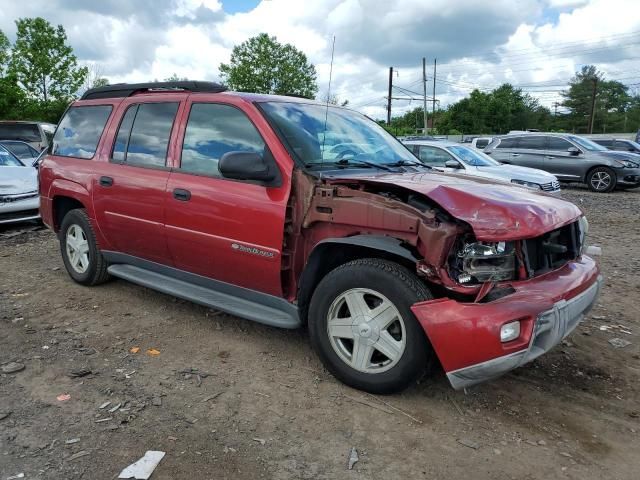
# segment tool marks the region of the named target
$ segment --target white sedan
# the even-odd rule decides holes
[[[38,171],[34,166],[35,160],[31,159],[27,164],[20,160],[8,150],[0,144],[0,224],[4,224],[32,220],[40,218],[39,210]]]
[[[442,141],[405,141],[405,146],[410,149],[421,162],[439,171],[464,174],[495,180],[508,182],[517,185],[539,191],[555,194],[560,194],[560,183],[554,175],[541,170],[525,167],[502,164],[474,148],[452,142]]]

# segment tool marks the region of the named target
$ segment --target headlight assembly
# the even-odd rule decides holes
[[[535,190],[540,190],[542,189],[541,185],[540,185],[536,183],[524,181],[524,180],[513,179],[512,178],[511,183]]]
[[[504,281],[514,279],[516,271],[515,266],[515,248],[513,242],[475,242],[471,243],[463,243],[461,247],[456,254],[455,265],[455,277],[458,282],[464,284],[474,284],[492,281]]]
[[[616,160],[616,164],[617,162],[619,165],[619,166],[627,168],[637,168],[639,165],[633,162],[625,160]]]

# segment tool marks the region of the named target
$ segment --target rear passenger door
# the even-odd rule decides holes
[[[171,264],[164,228],[165,192],[170,170],[167,166],[167,156],[174,122],[181,105],[180,100],[174,96],[162,101],[144,103],[136,102],[134,97],[122,104],[117,118],[121,119],[116,131],[113,144],[108,161],[102,162],[103,166],[94,189],[94,206],[99,227],[115,251],[164,264]]]
[[[281,274],[285,216],[290,184],[286,181],[280,187],[270,187],[251,181],[230,180],[221,176],[218,166],[221,157],[228,152],[247,152],[258,153],[269,162],[275,162],[270,150],[255,124],[244,111],[234,105],[194,100],[187,105],[186,127],[181,125],[180,158],[170,176],[165,195],[166,213],[166,230],[169,248],[177,268],[224,282],[278,296],[282,294]]]
[[[512,150],[510,163],[521,166],[540,169],[544,169],[544,158],[546,154],[546,137],[538,135],[524,135],[520,137],[516,148]]]

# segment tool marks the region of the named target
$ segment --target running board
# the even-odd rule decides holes
[[[282,299],[261,293],[239,288],[238,292],[250,293],[256,300],[264,298],[272,305],[266,305],[260,302],[192,283],[146,269],[126,264],[113,264],[108,267],[108,273],[116,277],[177,297],[202,305],[244,318],[275,327],[291,329],[300,327],[301,323],[298,316],[296,307]],[[273,305],[281,302],[283,305]]]

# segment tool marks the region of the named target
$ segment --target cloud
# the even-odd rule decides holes
[[[227,62],[234,46],[261,32],[276,36],[280,42],[291,43],[304,52],[318,71],[319,95],[327,94],[332,38],[336,37],[332,92],[356,108],[376,117],[384,118],[389,65],[395,68],[394,85],[421,93],[421,58],[428,58],[428,81],[432,80],[433,57],[438,57],[438,78],[436,94],[442,105],[458,100],[475,88],[489,90],[508,80],[549,105],[558,98],[558,91],[582,64],[594,63],[611,78],[622,78],[624,82],[640,84],[640,61],[636,53],[640,39],[640,16],[630,14],[637,10],[637,0],[495,0],[489,3],[476,0],[395,0],[264,0],[248,11],[227,13],[221,0],[102,0],[98,3],[79,0],[32,0],[28,2],[5,2],[0,17],[0,26],[12,39],[15,35],[14,19],[21,17],[44,16],[54,24],[63,24],[79,61],[97,64],[101,72],[113,82],[162,79],[174,73],[191,78],[217,80],[219,63]],[[393,110],[398,113],[421,104],[418,100],[393,100]],[[412,94],[395,89],[393,95],[408,96]]]

